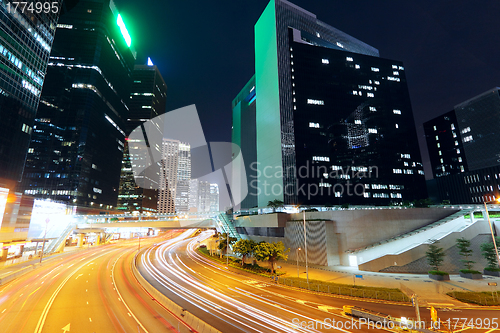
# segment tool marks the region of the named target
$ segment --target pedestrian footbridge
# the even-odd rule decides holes
[[[152,228],[173,229],[211,228],[218,228],[220,225],[220,212],[211,212],[207,213],[168,214],[143,214],[139,215],[129,214],[103,215],[82,215],[75,218],[76,224],[75,228],[82,232],[86,230],[107,228],[142,227]]]

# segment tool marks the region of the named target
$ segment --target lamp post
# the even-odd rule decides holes
[[[304,244],[305,254],[306,272],[307,284],[309,285],[308,267],[308,263],[307,246],[307,240],[306,223],[305,214],[305,210],[303,210],[303,218],[304,236]]]
[[[487,202],[485,200],[484,204],[487,217],[489,225],[492,238],[496,254],[497,258],[497,263],[499,266],[500,268],[500,258],[496,242],[489,214],[487,207],[487,203],[496,201],[498,203],[500,200],[500,199],[495,199],[495,200]]]
[[[226,256],[227,266],[229,265],[228,261],[228,257],[229,243],[229,232],[227,232],[226,235],[227,235],[226,244]]]
[[[47,217],[45,221],[46,223],[45,231],[44,233],[44,237],[43,241],[42,248],[40,256],[40,263],[42,263],[42,261],[44,250],[45,245],[46,237],[47,232],[48,224],[50,221],[49,217],[48,219]]]
[[[297,272],[298,278],[300,277],[299,268],[299,260],[298,251],[302,250],[300,249],[302,248],[298,247],[296,252],[297,252],[296,256],[297,262]]]

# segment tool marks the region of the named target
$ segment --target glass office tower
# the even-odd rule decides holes
[[[115,207],[117,202],[120,172],[125,140],[125,132],[135,54],[132,48],[132,42],[124,23],[113,2],[108,0],[79,1],[77,5],[65,14],[61,15],[51,55],[45,83],[42,93],[22,186],[23,192],[38,197],[67,201],[80,205],[109,208]]]
[[[452,204],[469,203],[477,204],[486,201],[491,201],[500,196],[500,144],[497,139],[500,122],[500,88],[496,87],[455,106],[453,110],[424,123],[424,127],[430,159],[440,199],[449,200]]]
[[[2,129],[0,133],[0,186],[7,186],[12,189],[21,179],[40,96],[44,82],[47,64],[51,50],[62,1],[53,1],[53,8],[47,13],[43,12],[14,10],[14,6],[7,1],[2,1],[0,5],[0,23],[2,33],[0,37],[0,61],[2,65],[0,69],[0,125]]]
[[[378,50],[318,20],[315,15],[284,0],[271,0],[255,26],[255,159],[243,150],[251,135],[242,136],[246,122],[242,121],[244,113],[238,110],[238,101],[233,102],[233,140],[241,146],[245,163],[250,163],[250,176],[254,178],[249,184],[250,195],[256,194],[258,207],[265,207],[269,201],[277,199],[289,204],[333,205],[345,203],[383,205],[427,197],[420,154],[403,64],[397,61],[380,58]],[[251,122],[247,130],[253,131]]]
[[[166,105],[167,87],[160,72],[148,57],[148,65],[135,65],[134,70],[132,75],[133,79],[132,89],[128,103],[130,111],[127,117],[126,130],[128,136],[137,126],[143,126],[145,131],[151,135],[155,131],[161,138],[163,135],[163,124],[161,119],[156,117],[166,112]],[[141,163],[141,157],[128,150],[128,139],[125,143],[125,152],[123,156],[118,199],[118,209],[124,211],[153,212],[157,212],[158,194],[157,193],[159,174],[149,174],[155,171],[150,170],[143,176],[148,178],[149,189],[140,187],[136,184],[132,170],[132,165],[136,166]],[[160,151],[161,147],[158,145],[150,148]]]

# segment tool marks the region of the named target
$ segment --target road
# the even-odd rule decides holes
[[[0,331],[4,333],[35,332],[87,332],[174,332],[186,330],[171,313],[154,301],[137,282],[131,271],[131,262],[137,252],[138,243],[135,239],[83,250],[53,260],[0,288]],[[148,246],[159,239],[143,239],[140,246]]]
[[[355,321],[342,313],[342,305],[353,305],[379,312],[389,314],[394,317],[415,317],[415,310],[411,306],[399,304],[358,300],[310,292],[305,292],[295,289],[276,285],[267,280],[239,271],[228,270],[224,265],[212,262],[197,253],[195,249],[199,242],[210,234],[204,233],[194,239],[170,243],[158,244],[146,250],[139,258],[139,268],[142,275],[159,290],[172,300],[187,310],[223,332],[315,332],[319,331],[366,332],[374,329]],[[455,324],[455,318],[474,319],[483,329],[462,327],[463,319],[455,327],[454,331],[485,332],[499,332],[500,318],[499,310],[455,309],[438,309],[440,319]],[[422,319],[430,321],[429,309],[421,308]],[[489,326],[485,318],[490,320]]]

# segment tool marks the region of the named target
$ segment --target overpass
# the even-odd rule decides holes
[[[207,213],[168,214],[126,214],[104,215],[79,215],[75,216],[76,223],[75,228],[80,232],[84,232],[88,230],[99,229],[107,228],[140,227],[155,228],[178,229],[207,228],[220,228],[220,216],[224,212],[211,212]]]

